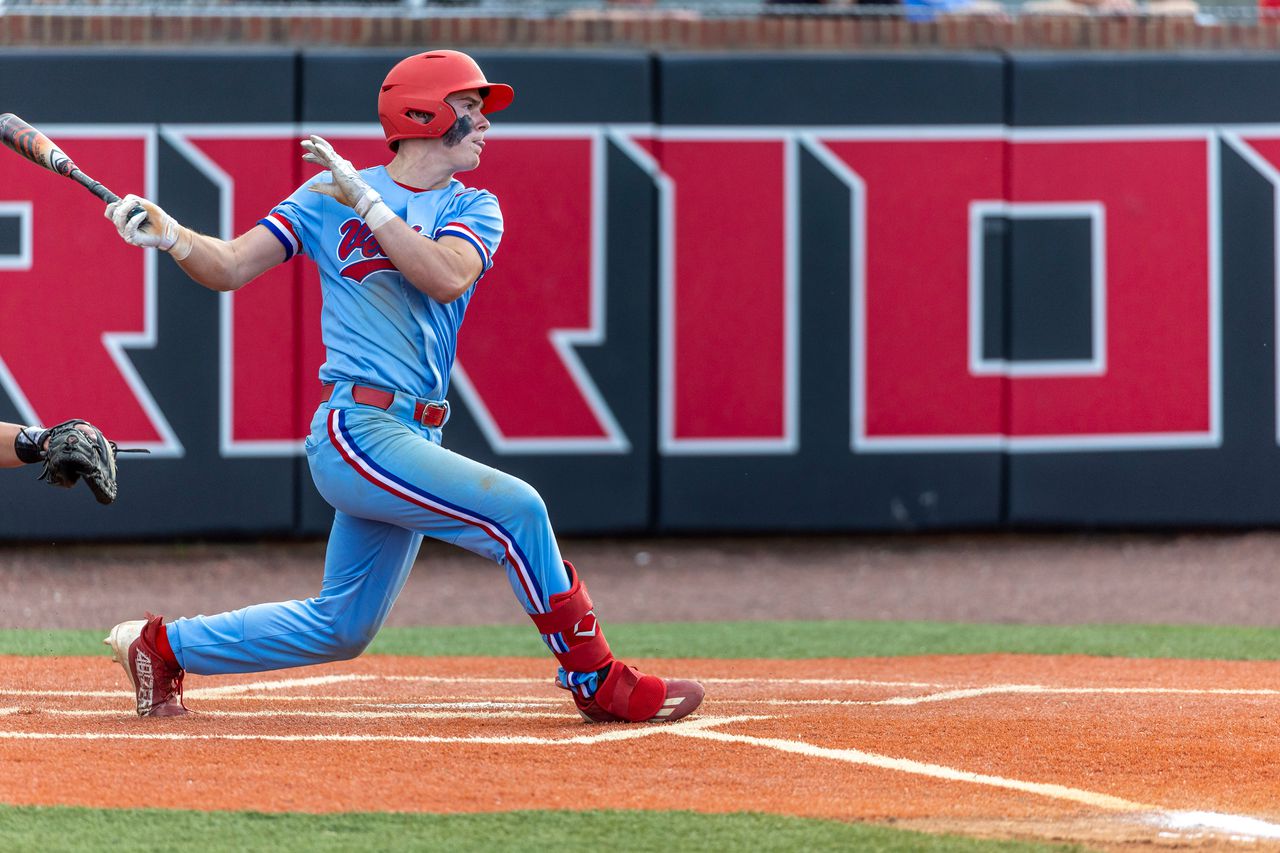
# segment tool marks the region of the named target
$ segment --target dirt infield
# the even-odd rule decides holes
[[[362,810],[465,812],[530,808],[751,810],[867,821],[978,835],[1079,841],[1105,847],[1255,848],[1280,844],[1280,692],[1273,663],[1167,661],[991,655],[970,657],[787,661],[641,661],[663,672],[705,680],[709,698],[698,714],[677,724],[589,726],[581,723],[564,693],[551,685],[545,662],[523,659],[364,658],[350,662],[256,676],[187,679],[187,701],[197,713],[186,719],[140,719],[132,714],[122,675],[106,658],[7,658],[0,679],[0,763],[19,772],[0,773],[0,803],[314,812]]]

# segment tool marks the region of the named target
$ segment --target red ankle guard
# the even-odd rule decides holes
[[[600,669],[612,661],[613,657],[602,628],[596,619],[590,597],[572,565],[566,561],[565,566],[571,582],[570,590],[550,596],[550,612],[530,615],[539,632],[543,634],[561,666],[572,672],[590,673]]]
[[[174,668],[181,668],[172,649],[167,634],[167,629],[162,621],[156,628],[154,640],[154,645],[157,651],[167,664]]]

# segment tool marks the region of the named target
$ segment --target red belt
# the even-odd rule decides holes
[[[352,388],[352,398],[356,403],[375,407],[387,411],[394,402],[395,392],[355,384]],[[439,427],[444,423],[448,410],[447,404],[429,401],[417,400],[414,407],[414,419],[420,424],[430,427]],[[325,385],[325,401],[332,395],[334,385]]]

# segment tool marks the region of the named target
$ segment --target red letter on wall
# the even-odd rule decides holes
[[[574,351],[574,345],[605,342],[605,208],[604,139],[599,132],[571,132],[551,127],[542,132],[510,126],[490,135],[480,169],[458,175],[464,184],[494,192],[503,212],[505,232],[492,270],[480,281],[461,334],[454,374],[489,441],[497,452],[572,453],[626,453],[631,445]]]
[[[317,371],[324,358],[319,326],[319,303],[314,266],[304,261],[275,266],[242,290],[221,295],[220,443],[223,455],[277,455],[298,453],[320,393]],[[232,239],[248,230],[300,185],[303,179],[296,132],[288,126],[273,130],[253,129],[250,135],[237,134],[232,126],[206,131],[167,130],[165,136],[219,189],[223,239]],[[310,299],[304,292],[304,280],[311,285]]]
[[[8,221],[7,233],[18,233],[18,245],[0,249],[0,380],[25,421],[50,425],[76,416],[91,420],[119,443],[152,449],[154,455],[181,456],[181,445],[129,359],[127,348],[155,346],[157,332],[154,315],[155,254],[126,245],[103,217],[103,206],[77,185],[35,167],[16,156],[0,156],[0,217]],[[154,193],[150,177],[154,160],[154,135],[149,128],[109,133],[87,126],[45,128],[96,178],[119,192]]]
[[[826,162],[849,183],[854,201],[855,313],[853,446],[859,450],[1070,449],[1216,445],[1219,440],[1216,245],[1216,170],[1207,133],[1176,138],[1096,132],[1055,131],[968,138],[825,138]],[[1098,308],[1105,320],[1094,370],[1022,371],[1009,364],[996,376],[977,369],[971,356],[973,227],[975,209],[1003,205],[1014,211],[1039,204],[1102,212],[1100,273],[1106,280]],[[1011,180],[1005,186],[1003,168],[1007,156]],[[1019,276],[1016,287],[1035,283]]]
[[[738,135],[731,131],[672,132],[620,141],[635,160],[657,177],[660,195],[660,268],[661,446],[664,453],[794,453],[798,439],[798,234],[796,206],[796,144],[788,133]]]

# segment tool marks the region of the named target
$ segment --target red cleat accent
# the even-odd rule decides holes
[[[182,701],[183,670],[167,661],[161,651],[161,644],[168,641],[159,634],[165,630],[162,618],[148,613],[146,620],[127,621],[114,626],[103,642],[112,649],[112,660],[121,664],[135,690],[138,716],[165,717],[189,714]]]

